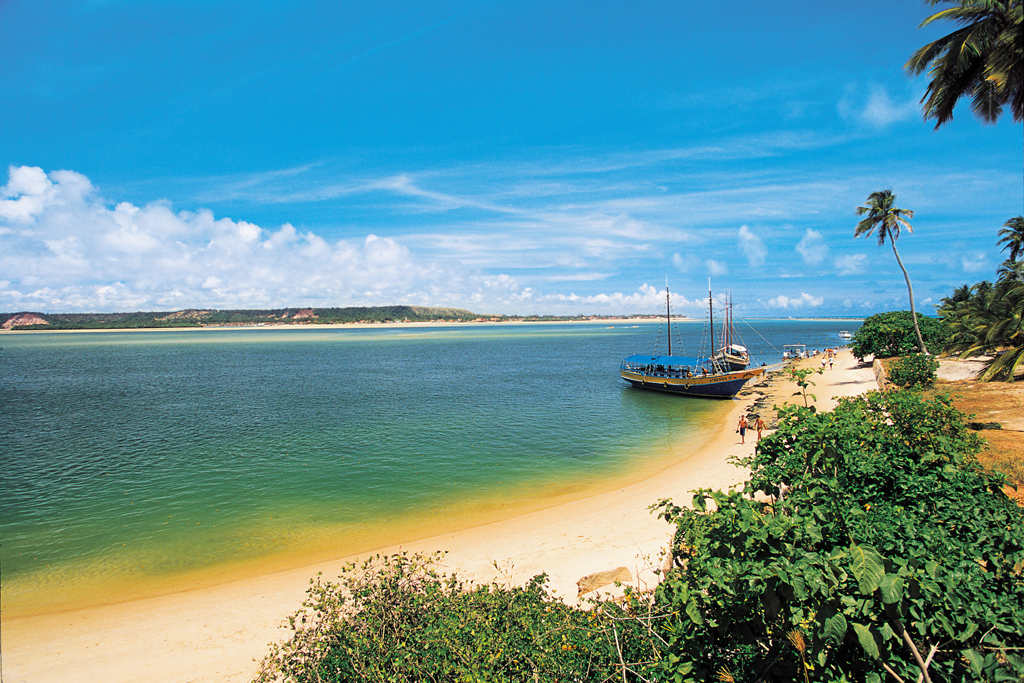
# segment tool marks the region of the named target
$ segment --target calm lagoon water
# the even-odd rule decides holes
[[[717,429],[729,403],[684,399],[630,389],[618,376],[618,361],[632,353],[652,351],[656,338],[664,345],[664,327],[654,323],[429,326],[402,328],[278,328],[0,335],[0,440],[3,486],[0,502],[0,550],[4,607],[104,601],[154,591],[184,577],[284,567],[304,559],[360,552],[437,531],[487,520],[663,468],[673,446]],[[839,345],[838,330],[856,328],[860,323],[768,320],[740,330],[758,362],[778,362],[784,342],[819,347]],[[701,323],[685,323],[675,343],[696,351],[703,332]]]

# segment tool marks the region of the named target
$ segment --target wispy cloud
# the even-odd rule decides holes
[[[707,259],[705,263],[707,270],[710,275],[717,276],[726,274],[728,271],[728,266],[723,262],[712,259]]]
[[[810,308],[819,307],[824,303],[824,297],[813,296],[805,292],[796,297],[792,297],[784,295],[780,295],[768,301],[768,305],[772,308],[783,309],[798,309],[806,307]]]
[[[987,255],[983,253],[974,253],[972,254],[963,254],[961,260],[962,268],[965,273],[974,274],[991,270]]]
[[[795,248],[802,258],[805,263],[809,265],[818,265],[826,258],[829,250],[821,233],[814,229],[808,228]]]
[[[768,252],[767,248],[762,240],[750,230],[748,226],[744,225],[739,228],[738,237],[739,245],[751,267],[757,267],[763,265]]]
[[[249,176],[203,180],[212,205],[222,191],[227,207],[276,207],[276,214],[326,217],[313,227],[295,219],[272,224],[193,202],[185,211],[160,198],[134,203],[107,198],[81,173],[14,166],[0,200],[0,310],[89,310],[142,307],[415,304],[472,307],[491,312],[577,313],[579,304],[593,305],[595,312],[638,312],[614,306],[654,305],[633,293],[642,282],[672,273],[682,291],[701,291],[705,276],[727,277],[739,300],[766,313],[816,301],[865,300],[869,295],[849,291],[867,284],[836,278],[864,273],[869,265],[867,253],[833,255],[828,245],[851,240],[852,208],[877,181],[847,171],[808,179],[806,172],[746,168],[733,172],[650,166],[638,171],[552,175],[534,160],[414,169],[377,176],[347,174],[325,162]],[[913,273],[923,287],[944,273],[984,268],[980,255],[936,261],[928,241],[962,236],[918,223],[906,263],[932,264],[926,273]],[[933,176],[935,193],[969,181],[961,176]],[[794,274],[794,249],[806,266],[835,265],[827,275],[805,268]],[[797,274],[809,300],[787,291]]]
[[[313,304],[409,302],[438,303],[437,297],[450,295],[462,301],[489,288],[489,280],[458,265],[431,262],[417,256],[395,239],[369,234],[360,239],[329,241],[312,232],[296,230],[290,223],[271,230],[248,222],[216,217],[209,210],[174,212],[166,201],[139,207],[123,201],[110,209],[86,177],[67,170],[46,175],[40,168],[13,168],[0,205],[0,216],[23,227],[22,231],[5,237],[2,265],[9,285],[0,295],[3,305],[48,310],[92,310],[99,307],[190,306],[251,307]],[[451,282],[461,282],[462,291],[450,292]],[[516,286],[508,279],[501,284],[505,290]]]
[[[917,98],[908,97],[901,101],[894,101],[885,87],[878,84],[872,84],[865,95],[862,88],[855,85],[848,86],[846,92],[837,105],[838,112],[844,119],[862,122],[876,128],[883,128],[899,122],[912,120],[919,115],[919,106]]]
[[[854,254],[838,257],[835,261],[836,270],[838,274],[842,276],[859,274],[865,271],[868,262],[868,258],[866,254]]]

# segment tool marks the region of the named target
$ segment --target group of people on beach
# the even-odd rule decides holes
[[[821,367],[823,372],[827,368],[832,370],[839,348],[827,348],[822,351],[815,349],[808,355],[811,357],[821,355]],[[745,434],[750,425],[746,415],[741,415],[738,424],[736,431],[741,437],[741,444],[745,444]],[[757,441],[760,441],[762,432],[765,428],[765,424],[760,415],[755,415],[753,427],[757,432]]]
[[[830,371],[833,367],[838,349],[836,348],[829,348],[824,351],[821,362],[821,369],[824,371],[827,367]]]
[[[741,437],[741,444],[745,444],[745,434],[749,424],[746,415],[741,415],[739,421],[736,431]],[[761,439],[762,432],[765,428],[765,424],[760,415],[756,415],[753,428],[757,430],[757,441]]]

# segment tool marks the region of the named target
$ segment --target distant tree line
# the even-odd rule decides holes
[[[290,324],[319,323],[329,324],[367,322],[375,323],[394,322],[425,322],[441,320],[466,322],[479,319],[481,315],[462,309],[397,305],[376,307],[291,308],[269,309],[201,310],[196,309],[163,312],[30,314],[48,322],[44,324],[13,325],[11,329],[20,330],[120,329],[197,327],[216,325]],[[26,313],[0,314],[0,321],[6,321]]]

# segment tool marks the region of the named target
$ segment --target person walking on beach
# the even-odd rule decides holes
[[[755,428],[757,432],[757,441],[759,442],[761,438],[762,430],[766,427],[764,422],[760,415],[757,415],[755,423]]]
[[[748,423],[745,415],[741,415],[739,421],[738,426],[736,431],[740,434],[741,438],[741,444],[745,444],[745,432],[747,428]]]

